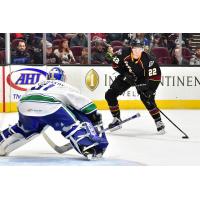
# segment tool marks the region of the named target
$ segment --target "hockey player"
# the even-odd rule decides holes
[[[65,75],[63,70],[57,67],[55,67],[50,70],[46,80],[37,84],[25,93],[19,101],[18,105],[19,119],[18,123],[0,132],[0,156],[6,155],[25,144],[44,131],[49,126],[53,127],[55,131],[61,131],[61,133],[65,138],[69,139],[75,150],[86,157],[92,159],[101,157],[106,149],[108,144],[105,134],[100,132],[102,125],[101,115],[97,112],[96,105],[88,98],[80,94],[78,90],[70,85],[65,83]]]
[[[129,50],[125,50],[119,55],[114,57],[112,66],[114,70],[116,70],[119,74],[111,85],[109,90],[105,93],[105,97],[109,106],[111,113],[114,118],[112,123],[108,126],[111,128],[116,125],[121,121],[120,115],[120,111],[118,102],[117,97],[127,90],[132,86],[136,86],[136,88],[141,100],[147,109],[154,120],[157,128],[158,133],[163,134],[165,133],[165,127],[161,119],[160,113],[156,106],[155,99],[155,94],[160,82],[161,78],[161,71],[159,66],[157,62],[148,54],[144,52],[143,45],[143,41],[136,39],[132,39],[130,42],[130,46]]]

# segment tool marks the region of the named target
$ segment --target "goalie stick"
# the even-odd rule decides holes
[[[74,148],[73,147],[71,144],[72,143],[68,143],[62,146],[59,146],[54,143],[49,137],[46,133],[43,133],[43,136],[49,145],[57,152],[61,154],[70,150]],[[141,114],[137,113],[136,114],[130,117],[125,119],[126,120],[121,121],[120,124],[110,129],[108,126],[106,129],[101,130],[100,134],[109,130],[110,130],[110,132],[116,131],[117,130],[121,128],[121,125],[133,119],[140,117],[140,115]]]

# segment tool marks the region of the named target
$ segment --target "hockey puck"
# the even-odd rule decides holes
[[[188,138],[190,137],[186,136],[181,137],[184,139],[190,139]]]

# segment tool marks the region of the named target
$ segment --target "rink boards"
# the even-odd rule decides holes
[[[159,108],[172,109],[200,109],[200,67],[172,67],[162,67],[162,80],[157,92],[156,97]],[[28,89],[38,82],[46,79],[46,73],[54,66],[28,66],[12,65],[10,66],[0,67],[0,112],[9,112],[18,111],[16,106],[19,99],[25,92]],[[108,109],[108,107],[104,97],[106,92],[115,78],[118,74],[109,66],[60,66],[67,73],[67,82],[76,87],[81,91],[81,93],[92,99],[97,105],[98,109]],[[142,109],[144,108],[134,87],[132,87],[119,97],[119,101],[121,109]]]

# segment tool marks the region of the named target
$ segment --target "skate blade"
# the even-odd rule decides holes
[[[163,135],[167,132],[163,129],[159,131],[156,133],[159,135]]]
[[[92,160],[93,160],[93,155],[92,154],[88,154],[86,157],[89,161]]]
[[[87,157],[87,160],[92,161],[96,161],[102,159],[103,154],[99,153],[101,154],[97,154],[96,156],[91,155],[93,154],[89,154],[85,157]]]

